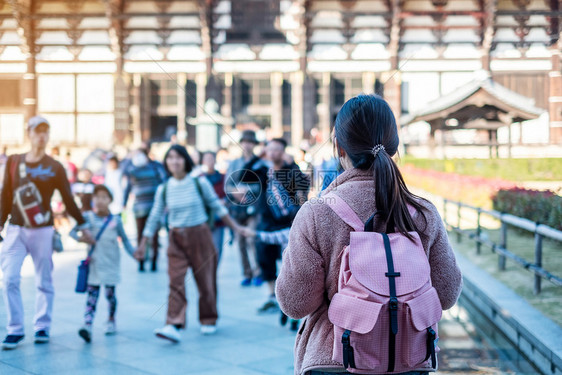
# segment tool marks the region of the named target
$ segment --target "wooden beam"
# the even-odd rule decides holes
[[[212,76],[213,72],[213,41],[212,37],[213,23],[213,11],[215,4],[215,0],[198,0],[199,8],[200,9],[199,16],[200,21],[201,25],[201,33],[202,49],[205,57],[207,78]]]
[[[33,19],[33,4],[32,0],[8,0],[8,3],[11,5],[13,18],[17,21],[20,35],[23,41],[20,45],[25,54],[35,54],[35,42],[37,38],[35,27],[35,22]]]
[[[550,37],[550,41],[553,46],[560,40],[560,33],[562,30],[560,27],[560,17],[546,17],[549,22],[550,29],[548,33]],[[560,0],[548,0],[550,6],[550,10],[554,12],[560,12]]]
[[[390,58],[391,66],[391,70],[397,70],[399,66],[399,61],[398,54],[400,46],[401,26],[401,21],[400,17],[401,11],[401,7],[403,4],[403,0],[387,0],[388,7],[391,11],[392,16],[390,22],[389,39],[389,43],[387,48]]]
[[[150,13],[144,12],[138,12],[136,13],[125,13],[113,16],[112,18],[117,19],[126,20],[131,18],[142,17],[159,17],[163,18],[182,17],[199,17],[200,13],[190,12],[182,12],[168,13],[154,12]],[[58,18],[70,19],[75,18],[106,18],[106,13],[82,12],[78,14],[58,13],[43,13],[33,14],[30,19],[36,20]],[[14,0],[7,0],[11,2]]]
[[[485,17],[481,19],[482,30],[481,33],[481,38],[482,68],[490,73],[490,52],[492,48],[494,33],[495,35],[495,13],[497,9],[497,0],[481,0],[482,11],[485,13]]]
[[[111,48],[116,57],[117,69],[117,73],[120,77],[123,71],[124,59],[124,54],[127,48],[124,43],[126,35],[124,28],[124,21],[116,17],[122,14],[124,10],[124,0],[104,0],[106,11],[106,17],[111,21],[109,32],[110,36]]]
[[[23,42],[20,47],[26,56],[26,63],[27,67],[26,72],[23,76],[22,86],[23,96],[23,104],[25,112],[25,122],[37,114],[37,90],[36,67],[36,55],[40,50],[41,47],[36,45],[37,34],[35,28],[35,22],[32,18],[34,10],[34,2],[31,0],[8,0],[9,4],[11,5],[12,13],[18,24],[18,30]]]

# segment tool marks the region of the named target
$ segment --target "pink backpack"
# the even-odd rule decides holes
[[[331,301],[329,308],[329,318],[334,326],[333,360],[342,363],[348,372],[373,374],[388,373],[398,373],[416,370],[435,371],[437,366],[436,354],[439,350],[437,346],[437,326],[442,314],[442,308],[436,291],[431,284],[429,263],[417,232],[409,232],[414,241],[399,233],[378,233],[372,231],[372,218],[365,225],[346,202],[338,196],[332,193],[325,196],[324,200],[343,221],[354,229],[350,234],[350,244],[343,251],[337,292]]]

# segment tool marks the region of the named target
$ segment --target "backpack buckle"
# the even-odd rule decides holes
[[[391,297],[390,300],[389,305],[389,309],[392,310],[398,310],[398,299],[395,297]]]

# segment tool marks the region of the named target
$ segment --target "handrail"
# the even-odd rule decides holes
[[[493,252],[499,253],[499,270],[505,270],[505,259],[509,258],[521,266],[535,275],[534,293],[539,294],[541,290],[541,281],[543,278],[558,286],[562,286],[562,278],[557,276],[542,268],[542,238],[547,238],[562,242],[562,231],[553,228],[527,219],[504,213],[494,210],[488,210],[477,207],[461,202],[444,199],[444,212],[443,219],[446,225],[451,227],[457,234],[457,238],[459,243],[463,234],[476,241],[475,242],[478,255],[482,244],[491,248]],[[511,252],[507,248],[507,225],[528,231],[534,234],[535,238],[535,261],[531,262]],[[486,214],[497,219],[501,222],[501,244],[497,244],[487,238],[483,238],[480,222],[480,218],[481,214]],[[460,209],[464,207],[476,211],[477,215],[477,227],[475,232],[464,230],[460,228],[460,222],[461,218]],[[458,226],[447,223],[447,203],[457,206],[457,214]]]

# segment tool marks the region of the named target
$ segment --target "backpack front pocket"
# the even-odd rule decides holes
[[[374,334],[374,328],[377,323],[383,305],[379,303],[360,299],[343,294],[337,292],[334,296],[330,304],[328,315],[330,320],[334,325],[334,337],[333,360],[344,364],[349,369],[354,369],[373,370],[380,365],[385,346],[389,336],[383,337]],[[379,348],[382,350],[373,350],[373,348]]]
[[[441,318],[442,314],[442,308],[435,288],[432,287],[421,295],[405,303],[408,323],[404,327],[404,344],[401,349],[406,350],[406,365],[413,368],[422,364],[428,360],[432,360],[432,350],[433,352],[433,359],[438,348],[436,344],[437,338],[437,324]]]

